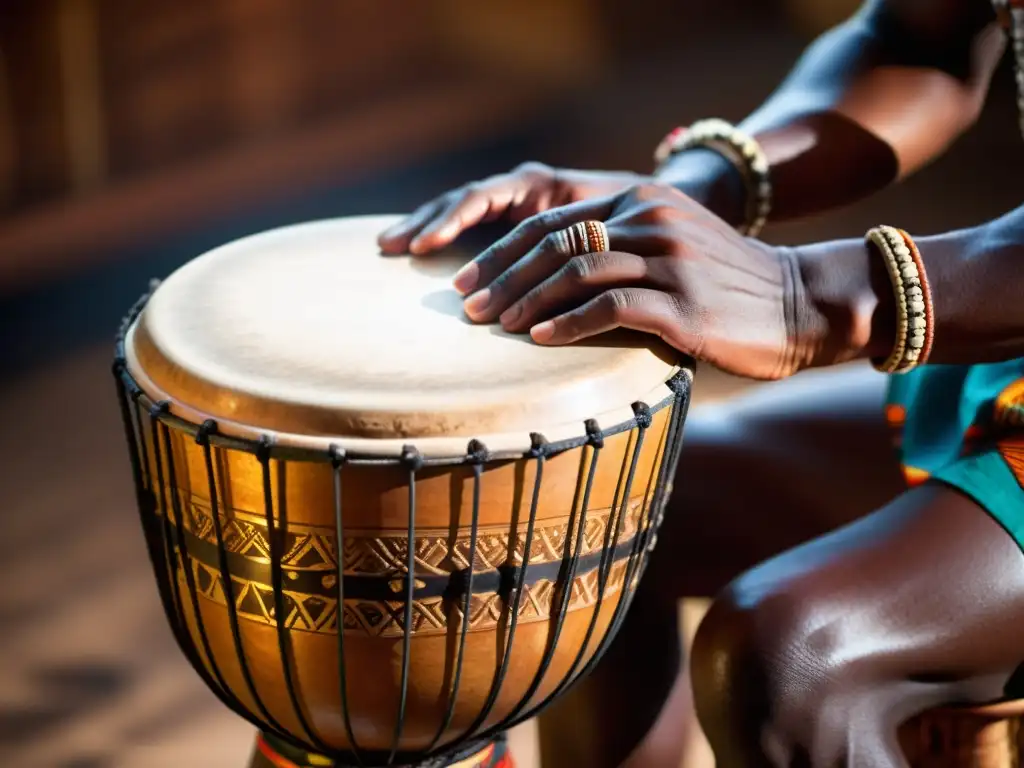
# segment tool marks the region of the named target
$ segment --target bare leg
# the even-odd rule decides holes
[[[896,496],[903,489],[883,417],[884,377],[869,370],[851,369],[807,375],[761,388],[748,396],[690,413],[679,474],[655,552],[624,627],[599,667],[540,719],[544,759],[552,765],[678,767],[686,740],[684,725],[691,716],[676,608],[681,597],[713,595],[740,573],[767,558],[860,517]],[[823,498],[834,501],[826,508],[816,502]]]
[[[977,703],[1000,697],[1011,674],[1024,658],[1024,557],[1015,541],[980,506],[946,485],[930,484],[904,494],[866,518],[766,562],[737,579],[714,604],[699,629],[693,651],[693,684],[697,709],[721,768],[764,766],[868,766],[878,768],[906,766],[895,737],[899,723],[938,703]]]

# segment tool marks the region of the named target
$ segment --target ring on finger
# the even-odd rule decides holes
[[[559,245],[560,249],[564,246],[568,255],[577,256],[588,253],[603,252],[609,250],[609,236],[605,223],[597,220],[587,220],[570,226],[560,232]]]

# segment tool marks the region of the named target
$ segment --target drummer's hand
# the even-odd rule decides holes
[[[455,288],[468,295],[464,309],[472,321],[487,322],[498,320],[510,332],[530,332],[536,343],[561,345],[619,327],[654,333],[678,350],[740,376],[761,379],[783,378],[802,368],[836,362],[835,337],[842,329],[830,328],[824,311],[809,299],[805,278],[794,249],[775,248],[742,235],[675,188],[657,184],[644,184],[610,197],[577,203],[533,216],[477,257],[455,276]],[[606,221],[611,251],[577,256],[565,252],[566,240],[558,231],[583,220]]]
[[[479,223],[494,221],[503,217],[513,222],[518,222],[543,211],[595,197],[611,195],[643,181],[644,177],[629,172],[597,172],[557,169],[538,163],[525,163],[509,173],[502,174],[455,189],[425,204],[379,236],[379,245],[386,254],[407,253],[419,255],[440,249],[450,244],[461,234]]]

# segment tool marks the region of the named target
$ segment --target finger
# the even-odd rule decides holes
[[[516,197],[523,180],[506,174],[483,183],[469,185],[456,193],[411,242],[408,248],[412,254],[418,255],[446,247],[465,231],[485,220],[496,218],[506,211]]]
[[[441,196],[418,207],[413,213],[397,222],[378,236],[378,244],[384,253],[392,254],[407,253],[411,240],[436,214],[444,205],[448,195]]]
[[[612,212],[617,196],[583,201],[541,212],[520,223],[507,235],[499,240],[462,268],[453,279],[454,287],[464,294],[486,287],[507,269],[537,246],[548,235],[576,223],[590,219],[603,220]]]
[[[572,247],[564,229],[548,234],[528,253],[465,301],[464,309],[468,317],[475,322],[491,322],[528,292],[554,274],[572,259]]]
[[[677,299],[671,295],[657,290],[641,288],[625,288],[606,291],[579,308],[533,326],[530,331],[535,342],[546,345],[560,345],[570,343],[621,327],[656,335],[681,351],[695,356],[700,348],[700,338],[684,331]]]
[[[645,281],[648,275],[649,265],[646,259],[636,254],[623,252],[600,252],[573,257],[552,275],[509,306],[500,316],[501,325],[507,330],[514,332],[524,330],[568,306],[578,307],[602,293],[615,288],[634,286]]]

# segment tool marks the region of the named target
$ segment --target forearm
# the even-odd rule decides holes
[[[932,297],[934,341],[929,364],[970,364],[999,362],[1024,356],[1024,205],[1001,218],[975,228],[915,239],[923,261]],[[817,339],[814,353],[818,365],[858,358],[885,358],[892,349],[895,336],[895,297],[881,256],[859,239],[818,244],[796,249],[806,297],[804,329],[808,339]]]
[[[866,197],[915,170],[943,152],[976,119],[1001,50],[1001,39],[983,3],[968,4],[967,13],[953,0],[933,4],[920,19],[897,0],[869,2],[857,16],[823,36],[810,47],[778,90],[739,126],[758,140],[768,158],[773,189],[772,220],[783,220],[822,212]],[[661,178],[688,192],[715,193],[706,204],[732,224],[743,216],[743,185],[736,171],[719,164],[716,178],[708,178],[709,162],[685,151],[672,159],[661,172]]]

